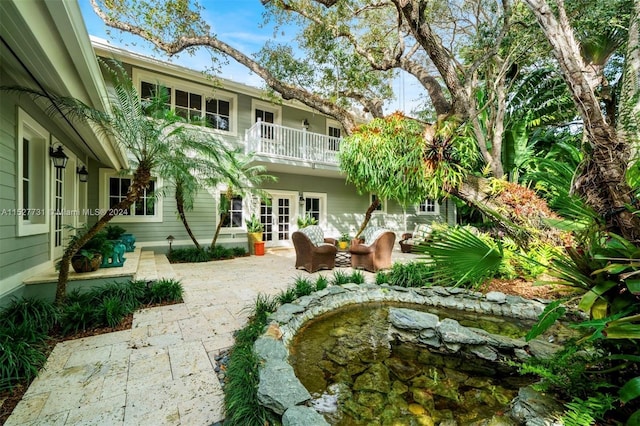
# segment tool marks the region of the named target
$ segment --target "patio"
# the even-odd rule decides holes
[[[135,313],[132,329],[63,342],[57,345],[50,356],[44,370],[32,384],[5,425],[75,425],[79,424],[142,425],[209,425],[224,420],[224,396],[216,374],[216,355],[233,344],[233,333],[247,322],[249,308],[259,293],[274,295],[288,287],[297,276],[331,276],[334,272],[325,270],[312,274],[294,269],[295,253],[292,249],[267,250],[265,256],[254,256],[197,264],[169,264],[160,261],[165,256],[155,255],[158,271],[150,271],[149,262],[139,262],[146,267],[145,276],[176,277],[184,285],[184,303],[141,310]],[[414,255],[401,253],[396,246],[393,252],[393,261],[415,259]],[[368,282],[373,282],[374,274],[362,271]],[[142,252],[141,258],[150,258],[151,252]],[[351,268],[335,268],[349,273]]]

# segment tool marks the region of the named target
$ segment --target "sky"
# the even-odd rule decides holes
[[[263,26],[262,12],[264,10],[260,0],[200,0],[204,7],[203,16],[217,36],[245,54],[257,53],[264,43],[273,37],[273,25]],[[113,31],[111,37],[107,33],[107,27],[92,9],[89,0],[78,0],[85,22],[89,34],[103,39],[116,46],[162,60],[175,63],[201,72],[211,66],[210,53],[201,48],[196,55],[182,54],[170,59],[165,55],[155,52],[150,44],[144,41],[139,37]],[[411,78],[398,77],[394,84],[396,100],[389,102],[385,109],[388,112],[402,110],[408,113],[417,101],[410,95],[423,92]],[[263,81],[244,66],[232,60],[222,67],[218,76],[256,87],[264,87]],[[295,27],[285,28],[277,33],[279,37],[294,37]]]

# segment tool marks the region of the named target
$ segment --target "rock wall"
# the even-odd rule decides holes
[[[545,307],[545,301],[525,299],[496,292],[483,294],[458,288],[433,287],[429,288],[409,288],[367,284],[362,285],[348,284],[341,286],[332,286],[282,306],[270,317],[271,323],[265,334],[256,341],[254,348],[262,362],[258,392],[258,399],[264,406],[283,416],[283,425],[299,425],[316,426],[329,424],[314,409],[303,405],[311,396],[296,377],[292,368],[288,363],[288,345],[301,327],[309,320],[347,305],[371,302],[395,302],[416,304],[513,318],[535,320]],[[491,361],[497,361],[515,357],[547,356],[556,349],[555,345],[539,340],[530,342],[492,334],[480,329],[461,326],[455,319],[441,318],[433,314],[402,308],[390,308],[389,319],[390,323],[389,332],[391,339],[417,344],[442,353],[460,353]],[[535,424],[521,417],[516,420],[521,424],[552,425],[553,420],[545,421],[544,417],[552,418],[530,407],[529,398],[524,402],[528,409],[515,409],[519,412],[534,413]],[[545,413],[558,409],[557,405],[545,400]],[[529,395],[530,389],[521,394]]]

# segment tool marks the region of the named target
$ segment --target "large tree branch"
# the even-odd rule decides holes
[[[444,47],[438,36],[434,33],[429,24],[423,17],[425,16],[424,9],[427,3],[416,0],[393,0],[394,3],[402,13],[407,21],[413,35],[419,44],[423,47],[443,79],[452,97],[452,113],[458,115],[464,119],[467,119],[469,110],[469,98],[462,85],[459,76],[459,71],[454,65],[454,61],[452,57]]]
[[[268,87],[279,93],[285,99],[296,99],[308,106],[337,119],[349,134],[357,126],[357,118],[355,114],[314,93],[292,85],[285,83],[274,76],[271,72],[243,53],[213,36],[209,35],[191,36],[180,36],[170,42],[163,40],[144,28],[113,19],[101,9],[96,0],[90,0],[95,13],[110,27],[139,36],[153,44],[157,48],[172,56],[193,47],[209,47],[232,58],[262,78]]]

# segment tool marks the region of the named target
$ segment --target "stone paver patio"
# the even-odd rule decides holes
[[[312,274],[294,270],[295,253],[292,249],[268,250],[265,256],[255,256],[198,264],[177,264],[172,266],[175,275],[184,285],[184,303],[141,310],[134,314],[132,329],[63,342],[55,347],[39,377],[34,380],[5,425],[209,425],[224,419],[223,393],[217,377],[215,356],[233,344],[233,332],[246,325],[250,307],[259,293],[274,295],[289,286],[297,276],[331,276],[334,271],[322,271]],[[394,261],[415,258],[394,250]],[[374,274],[364,272],[368,282],[373,282]],[[351,268],[335,268],[350,273]]]

